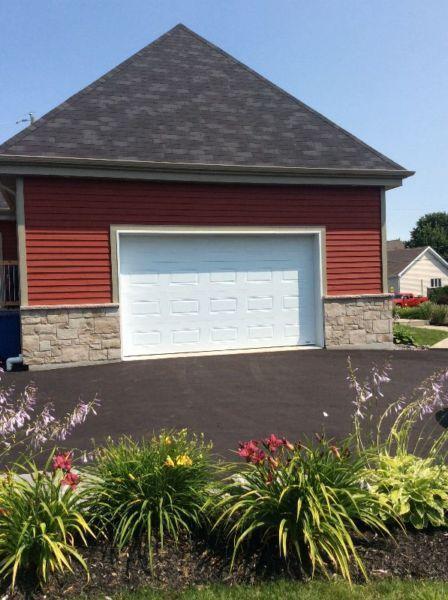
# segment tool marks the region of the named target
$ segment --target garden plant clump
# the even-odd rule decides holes
[[[37,410],[37,391],[30,387],[17,396],[12,389],[2,390],[0,416],[6,473],[0,487],[0,573],[6,584],[21,588],[24,578],[36,582],[47,597],[58,598],[83,590],[111,594],[122,586],[144,585],[183,588],[192,584],[231,583],[253,583],[280,576],[307,579],[338,575],[350,582],[378,573],[448,577],[448,471],[446,452],[448,432],[435,421],[448,407],[448,369],[434,374],[407,397],[401,396],[383,412],[378,409],[391,374],[390,366],[373,367],[364,379],[349,361],[347,378],[352,397],[352,432],[340,441],[329,438],[323,429],[311,439],[291,440],[276,434],[240,443],[233,462],[222,463],[212,457],[210,443],[186,430],[161,431],[139,442],[126,437],[116,441],[110,440],[90,453],[91,461],[74,469],[74,452],[50,449],[47,463],[39,470],[31,456],[64,441],[72,429],[96,409],[97,401],[79,404],[70,414],[57,421],[51,406]],[[27,450],[28,458],[13,463],[10,452],[17,446]],[[87,584],[85,574],[91,572],[92,582]]]
[[[205,442],[202,436],[189,435],[186,430],[178,431],[164,431],[148,440],[138,443],[129,438],[123,438],[116,443],[111,440],[97,452],[95,461],[89,470],[90,483],[87,504],[94,525],[97,531],[120,550],[136,543],[144,546],[151,565],[155,548],[163,545],[166,538],[177,541],[182,533],[189,534],[203,526],[204,520],[203,510],[213,479],[214,468],[210,455],[211,446]]]

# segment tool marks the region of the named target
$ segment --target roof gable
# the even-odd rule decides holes
[[[388,250],[388,276],[391,277],[401,276],[420,260],[426,253],[430,253],[442,266],[448,269],[448,264],[431,246],[427,246],[423,247],[407,248],[396,250]]]
[[[399,165],[381,154],[182,25],[177,26],[0,146],[0,154],[26,156],[63,157],[223,165],[296,167],[335,169],[406,171]]]

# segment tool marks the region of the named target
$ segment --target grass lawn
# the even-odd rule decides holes
[[[411,327],[403,325],[402,328],[411,334],[414,338],[416,345],[424,345],[431,346],[444,339],[448,337],[448,332],[444,330],[431,329],[427,329],[420,327]]]
[[[107,598],[113,600],[272,600],[297,598],[299,600],[380,600],[384,599],[397,600],[446,600],[448,596],[448,584],[439,582],[408,582],[396,580],[391,580],[361,585],[354,585],[351,589],[348,584],[341,582],[314,582],[305,584],[283,581],[256,586],[230,586],[219,585],[211,587],[195,588],[182,592],[166,591],[157,592],[149,589],[132,592],[124,592],[116,595],[96,596],[97,600]]]

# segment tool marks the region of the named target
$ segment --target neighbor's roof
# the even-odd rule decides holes
[[[388,250],[387,254],[388,260],[388,276],[393,277],[398,275],[414,260],[425,250],[431,247],[427,246],[424,246],[422,247],[417,247],[394,250]]]
[[[410,174],[399,165],[370,147],[215,46],[180,24],[0,146],[0,154],[26,156],[61,157],[223,165],[266,166],[393,171],[403,171],[403,175]]]
[[[387,243],[387,249],[388,251],[404,249],[406,247],[405,246],[404,242],[400,239],[396,239],[392,240],[388,240]]]

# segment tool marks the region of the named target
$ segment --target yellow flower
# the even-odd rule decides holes
[[[171,457],[168,455],[166,460],[164,464],[165,466],[170,467],[174,467],[175,465],[175,464]]]
[[[191,466],[193,463],[191,459],[188,455],[182,454],[184,455],[181,455],[177,456],[176,460],[176,464],[179,466]]]
[[[172,443],[172,438],[169,436],[165,436],[163,440],[163,443],[167,445],[171,445]]]

